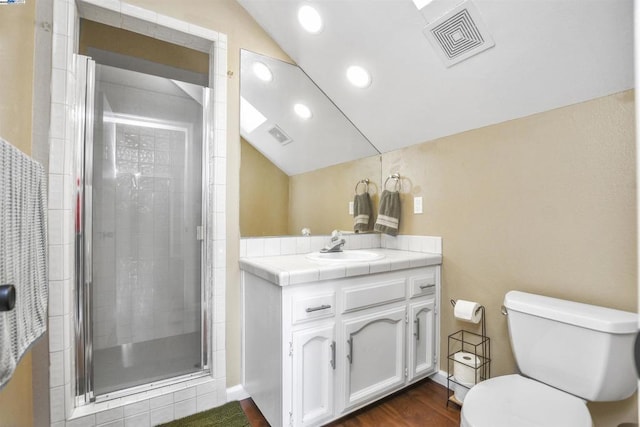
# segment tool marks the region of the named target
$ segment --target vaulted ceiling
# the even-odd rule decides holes
[[[459,0],[435,0],[420,9],[410,0],[237,0],[382,153],[452,134],[541,112],[633,88],[633,1],[626,0],[468,0],[477,13],[474,18],[485,40],[493,39],[495,45],[452,66],[442,61],[442,51],[425,36],[424,30],[461,4]],[[323,27],[319,33],[311,34],[302,29],[297,20],[298,9],[305,4],[311,5],[322,15]],[[344,72],[352,64],[362,65],[372,74],[372,84],[363,90],[349,85]],[[453,34],[454,41],[461,37],[464,33]]]

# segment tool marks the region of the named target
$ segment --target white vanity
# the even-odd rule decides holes
[[[346,253],[347,259],[320,259],[304,255],[241,258],[243,297],[243,385],[272,426],[308,426],[325,424],[438,371],[439,356],[439,319],[441,254],[412,252],[388,249],[366,249],[367,254]]]

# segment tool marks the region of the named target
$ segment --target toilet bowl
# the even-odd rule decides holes
[[[505,297],[504,305],[506,309],[512,349],[521,374],[506,375],[484,381],[471,388],[465,398],[461,414],[461,427],[592,427],[592,421],[586,403],[590,401],[612,401],[625,399],[635,392],[637,386],[633,361],[633,344],[637,327],[637,314],[511,290]]]
[[[591,417],[586,405],[586,401],[567,393],[519,375],[506,375],[483,381],[468,391],[464,402],[461,417],[461,427],[527,427],[532,426],[543,427],[592,427]]]

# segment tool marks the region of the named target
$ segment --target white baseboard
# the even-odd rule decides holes
[[[227,402],[239,400],[243,400],[249,398],[250,396],[245,390],[241,384],[236,385],[226,389]],[[446,376],[445,381],[446,383]]]
[[[445,387],[447,387],[447,380],[448,374],[444,371],[440,370],[429,377],[435,382]]]

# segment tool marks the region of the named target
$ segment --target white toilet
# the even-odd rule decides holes
[[[586,401],[613,401],[625,399],[634,393],[637,383],[633,359],[633,344],[638,325],[638,314],[510,290],[505,296],[504,305],[507,311],[509,331],[513,352],[521,374],[500,376],[478,383],[466,395],[461,415],[461,427],[592,427],[592,420],[586,405]]]

